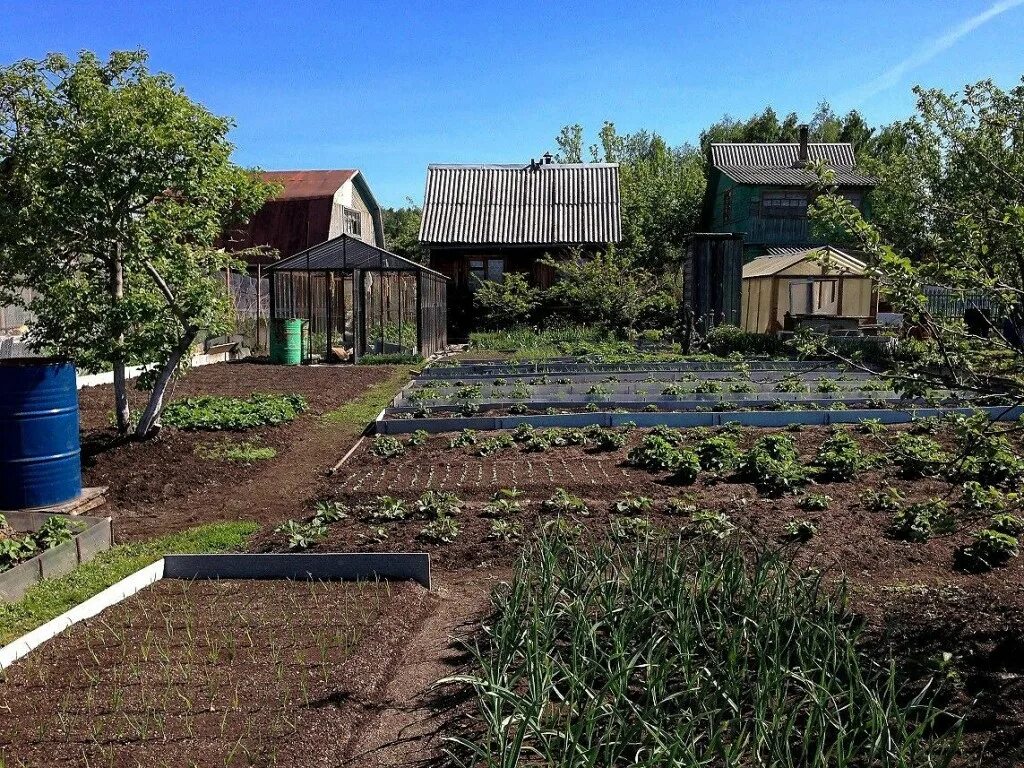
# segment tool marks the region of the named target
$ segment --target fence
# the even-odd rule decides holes
[[[234,316],[234,334],[245,336],[249,347],[256,349],[264,349],[268,343],[267,323],[270,313],[269,280],[260,274],[254,276],[244,273],[231,271],[224,273],[225,285],[232,304]]]
[[[1001,310],[991,297],[979,292],[973,292],[951,287],[936,285],[925,285],[923,291],[926,297],[928,310],[933,317],[948,319],[964,318],[967,308],[975,308],[985,312],[994,318],[1000,315]]]
[[[35,318],[33,313],[18,306],[0,306],[0,334],[13,334],[18,332]],[[35,295],[31,289],[22,289],[21,294],[22,300],[29,304],[34,299]]]

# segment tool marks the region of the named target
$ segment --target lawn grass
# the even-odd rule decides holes
[[[149,541],[116,546],[77,568],[72,573],[56,579],[44,581],[32,587],[20,601],[8,604],[0,604],[0,645],[4,645],[61,614],[165,555],[172,553],[193,554],[232,551],[240,549],[247,539],[259,527],[254,521],[213,523],[166,535]]]
[[[346,428],[353,433],[361,433],[369,423],[375,420],[382,409],[388,406],[400,390],[411,378],[410,370],[404,366],[394,370],[387,379],[372,386],[358,398],[333,411],[325,413],[323,418],[329,424]]]

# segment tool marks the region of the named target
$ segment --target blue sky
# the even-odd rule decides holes
[[[383,205],[401,205],[407,195],[419,202],[428,162],[524,162],[550,148],[561,125],[579,121],[592,136],[606,118],[625,131],[645,128],[658,131],[672,143],[695,142],[702,127],[728,113],[743,118],[771,103],[781,114],[792,110],[807,116],[823,98],[839,112],[858,107],[872,123],[886,122],[911,112],[913,83],[950,89],[987,76],[1008,87],[1024,76],[1024,0],[860,0],[617,2],[371,2],[194,2],[0,0],[0,63],[55,52],[147,48],[153,68],[172,73],[191,96],[215,112],[235,117],[236,160],[269,169],[359,167]]]

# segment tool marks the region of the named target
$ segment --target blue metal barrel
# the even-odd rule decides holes
[[[0,361],[0,509],[16,509],[55,505],[72,499],[81,494],[81,462],[79,436],[79,417],[75,367],[68,361],[44,358],[16,358]]]

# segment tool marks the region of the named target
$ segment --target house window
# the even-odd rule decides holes
[[[727,224],[731,222],[732,217],[733,189],[729,189],[724,192],[723,199],[723,224]]]
[[[361,213],[357,210],[351,209],[346,207],[344,210],[344,229],[345,233],[361,238],[361,228],[362,218]]]
[[[469,263],[469,288],[475,291],[483,281],[488,280],[496,282],[503,282],[505,262],[503,258],[484,257],[480,258],[470,258]]]
[[[806,218],[808,203],[806,193],[801,191],[781,191],[777,192],[762,192],[761,209],[761,215],[766,217],[781,218]]]

